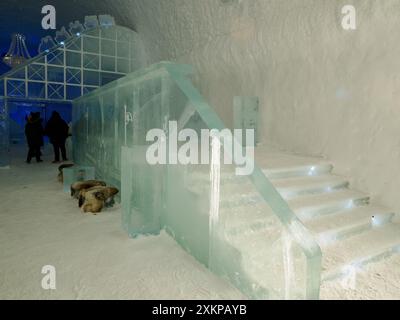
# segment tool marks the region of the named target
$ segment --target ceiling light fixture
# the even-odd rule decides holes
[[[31,58],[31,57],[27,49],[25,41],[25,36],[21,34],[16,33],[12,35],[12,40],[10,46],[10,47],[7,53],[3,58],[3,62],[7,65],[12,68],[14,68],[22,64],[27,60]]]

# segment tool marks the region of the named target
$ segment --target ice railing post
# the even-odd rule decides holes
[[[210,237],[209,250],[210,264],[212,264],[212,259],[214,247],[214,243],[216,235],[215,234],[219,220],[220,191],[220,174],[221,168],[220,157],[221,143],[219,137],[213,136],[211,138],[211,152],[210,175],[210,200],[209,229]]]

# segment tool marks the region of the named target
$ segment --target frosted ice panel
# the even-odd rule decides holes
[[[122,219],[124,228],[128,231],[129,235],[133,237],[143,234],[158,234],[161,228],[160,219],[162,214],[163,167],[153,167],[148,164],[145,157],[146,151],[146,146],[137,146],[132,148],[122,147],[121,163],[122,191],[121,198],[123,210],[123,215]]]
[[[204,265],[209,265],[209,246],[210,236],[209,231],[210,193],[209,166],[196,166],[170,165],[167,170],[165,194],[166,208],[162,221],[162,225],[171,236],[188,252]]]
[[[78,181],[92,180],[95,179],[95,168],[93,167],[79,166],[73,166],[75,167],[67,168],[63,169],[63,184],[64,192],[70,192],[70,185]]]

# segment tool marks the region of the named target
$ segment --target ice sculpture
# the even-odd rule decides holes
[[[93,167],[81,166],[74,166],[70,168],[64,168],[63,171],[63,186],[64,192],[70,192],[70,188],[72,184],[78,181],[92,180],[95,179],[95,168]]]
[[[99,27],[99,24],[97,16],[93,15],[95,16],[85,16],[85,20],[84,25],[87,30],[90,30],[95,29]]]
[[[57,43],[64,45],[66,42],[71,36],[63,26],[59,31],[56,31],[56,34],[55,39]]]
[[[69,25],[69,30],[70,34],[78,36],[80,36],[84,31],[85,30],[83,25],[78,21],[74,21],[76,22],[71,22]]]
[[[110,27],[115,25],[115,21],[113,17],[109,15],[99,15],[99,22],[100,26],[105,27]]]
[[[40,53],[51,50],[52,49],[57,45],[56,43],[51,36],[47,36],[43,38],[42,38],[38,49],[39,53]]]
[[[176,121],[182,129],[189,128],[200,134],[202,129],[225,129],[222,121],[194,87],[189,78],[192,71],[191,66],[162,62],[132,73],[74,101],[73,111],[74,153],[74,163],[96,167],[96,176],[110,184],[121,186],[122,220],[123,226],[132,237],[143,234],[157,234],[164,228],[183,248],[216,273],[229,280],[251,298],[318,298],[321,266],[321,253],[315,240],[296,217],[257,165],[250,176],[236,176],[235,165],[218,165],[217,159],[223,155],[215,146],[224,142],[213,139],[210,144],[211,164],[197,165],[150,165],[145,152],[151,143],[146,140],[146,135],[150,129],[158,128],[167,133],[169,121]],[[264,231],[253,236],[254,226]]]

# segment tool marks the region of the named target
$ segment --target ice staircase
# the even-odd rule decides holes
[[[359,268],[366,263],[380,259],[399,251],[400,245],[400,224],[393,223],[394,212],[382,206],[371,204],[369,195],[351,189],[346,178],[332,174],[333,165],[317,158],[307,158],[275,152],[258,150],[256,154],[256,162],[305,226],[311,231],[322,250],[322,271],[321,282],[339,279],[353,268]],[[269,221],[264,212],[263,199],[254,189],[249,181],[242,177],[233,177],[221,171],[221,182],[226,193],[220,200],[220,218],[226,220],[226,237],[231,245],[236,249],[248,260],[246,273],[252,281],[260,281],[260,274],[265,273],[267,268],[263,264],[263,248],[269,235],[268,226]],[[195,193],[204,192],[198,188],[203,185],[200,180],[208,178],[198,174],[187,187]],[[224,180],[224,174],[229,178]]]

